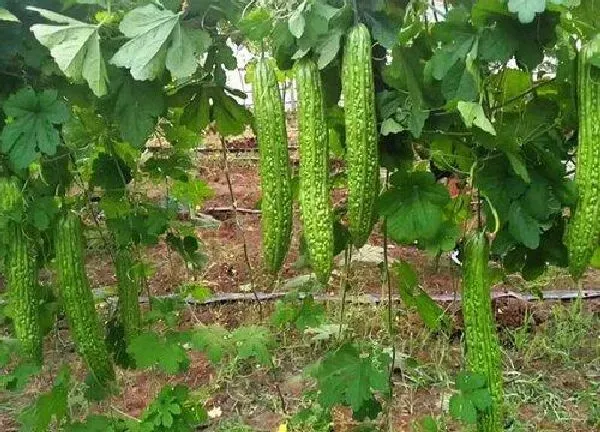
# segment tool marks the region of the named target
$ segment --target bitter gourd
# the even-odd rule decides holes
[[[376,121],[375,96],[371,58],[371,39],[368,29],[362,24],[357,24],[349,33],[346,41],[343,60],[343,78],[342,82],[344,101],[346,140],[347,207],[348,228],[355,246],[360,247],[367,241],[375,221],[375,205],[379,190],[379,165],[378,134]]]
[[[140,285],[139,269],[135,266],[129,249],[124,248],[117,251],[115,263],[118,286],[118,313],[119,321],[123,329],[124,339],[127,344],[138,335],[141,327],[141,313],[139,305],[138,297],[140,290]]]
[[[82,226],[80,218],[71,212],[62,216],[58,222],[55,234],[55,248],[57,267],[57,279],[60,295],[73,339],[79,353],[85,361],[96,380],[101,384],[105,384],[115,378],[114,371],[104,340],[104,336],[95,308],[94,300],[85,271],[84,260]]]
[[[583,45],[579,54],[577,92],[578,90],[578,114],[579,118],[578,143],[575,178],[579,195],[575,210],[568,227],[567,242],[570,272],[575,279],[579,279],[582,275],[590,261],[592,256],[600,241],[600,69],[590,61],[592,57],[600,55],[600,37]]]
[[[295,64],[295,71],[298,93],[298,102],[297,115],[298,119],[299,165],[299,199],[304,236],[310,261],[313,269],[322,283],[326,283],[329,278],[333,264],[334,237],[333,232],[333,216],[330,196],[329,177],[329,162],[328,131],[326,121],[321,79],[316,63],[309,59],[302,59]]]
[[[462,297],[462,308],[465,331],[466,347],[466,361],[469,371],[485,376],[492,399],[492,405],[486,412],[479,415],[478,422],[478,432],[499,432],[503,430],[503,390],[501,357],[491,305],[490,294],[490,278],[488,272],[489,244],[484,232],[479,232],[471,235],[466,241],[464,249],[465,257],[463,264]]]
[[[272,273],[278,273],[289,249],[292,229],[292,202],[291,171],[287,146],[288,146],[285,114],[274,70],[266,60],[261,58],[256,63],[255,74],[253,84],[254,108],[254,114],[260,161],[260,183],[262,194],[261,213],[263,260],[266,269]]]
[[[4,233],[6,245],[5,268],[11,312],[15,335],[20,343],[24,356],[35,362],[42,363],[42,334],[39,311],[40,301],[40,295],[38,283],[38,268],[35,253],[35,245],[25,234],[21,223],[10,218],[21,211],[23,204],[23,200],[19,184],[14,179],[0,181],[0,211],[4,220]]]

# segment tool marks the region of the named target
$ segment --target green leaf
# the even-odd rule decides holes
[[[432,70],[433,77],[438,80],[442,80],[450,71],[457,62],[464,63],[464,60],[471,49],[475,41],[475,36],[471,34],[459,33],[454,42],[443,47],[435,52],[430,61]]]
[[[420,422],[419,426],[420,428],[420,432],[439,432],[438,426],[436,420],[430,416],[428,416],[423,418]]]
[[[382,122],[380,131],[381,135],[386,136],[390,134],[396,134],[406,129],[400,124],[392,117],[389,117]]]
[[[22,425],[24,430],[35,432],[43,432],[51,430],[50,425],[53,419],[60,423],[63,419],[68,418],[69,412],[68,398],[70,389],[70,373],[67,367],[63,366],[56,376],[52,389],[48,392],[38,396],[34,402],[22,411],[19,416],[19,420]]]
[[[512,17],[508,11],[506,0],[479,0],[474,2],[471,11],[471,20],[476,27],[483,27],[494,18]]]
[[[288,26],[289,30],[294,37],[298,39],[301,38],[304,33],[305,27],[305,19],[301,9],[296,9],[290,16],[288,22]]]
[[[397,277],[399,293],[407,307],[412,307],[415,305],[414,296],[414,291],[418,286],[418,276],[413,266],[409,263],[403,260],[393,263],[393,270]]]
[[[214,365],[218,365],[222,361],[224,357],[231,354],[234,348],[230,338],[229,332],[224,328],[217,325],[213,325],[194,329],[192,332],[190,341],[193,348],[206,354],[208,358]]]
[[[467,397],[462,394],[453,394],[449,401],[449,411],[452,417],[470,425],[477,423],[477,411],[472,401]]]
[[[312,375],[316,378],[320,392],[319,401],[324,407],[330,408],[338,404],[350,406],[355,413],[361,410],[372,400],[374,391],[388,392],[387,370],[390,360],[388,355],[380,351],[370,352],[361,352],[352,344],[346,343],[337,350],[326,354],[318,366],[312,371]]]
[[[187,30],[180,23],[181,16],[166,9],[162,10],[153,4],[136,8],[125,15],[119,26],[120,31],[129,39],[115,54],[109,62],[118,66],[130,69],[131,75],[137,80],[152,80],[160,76],[165,69],[169,70],[173,78],[180,79],[191,76],[196,70],[198,66],[196,47]]]
[[[235,99],[220,89],[216,89],[212,93],[213,106],[212,109],[212,118],[218,131],[224,136],[228,136],[241,134],[244,130],[246,125],[250,124],[252,117],[248,110],[243,106],[238,103]]]
[[[194,208],[201,206],[205,200],[210,198],[214,195],[214,191],[207,184],[207,183],[201,180],[196,179],[185,182],[178,180],[174,181],[171,190],[171,195],[179,201]]]
[[[199,302],[205,301],[209,299],[213,296],[211,289],[207,286],[201,283],[192,283],[184,283],[180,288],[181,295],[186,295]]]
[[[9,11],[7,9],[1,8],[0,9],[0,21],[19,22],[20,22],[18,18]]]
[[[57,90],[45,90],[39,93],[29,88],[24,88],[8,97],[3,106],[6,116],[13,118],[4,127],[0,136],[1,143],[0,150],[9,156],[16,169],[26,168],[30,163],[35,161],[40,154],[54,155],[60,143],[59,131],[53,126],[65,123],[69,117],[69,112],[63,101],[58,99]]]
[[[512,236],[527,247],[531,249],[535,249],[538,247],[540,240],[539,223],[519,204],[521,203],[515,201],[512,204],[509,211],[508,222],[509,231]]]
[[[27,216],[30,221],[38,230],[43,231],[47,230],[55,217],[59,212],[59,208],[54,197],[46,196],[39,196],[28,204],[27,212]]]
[[[41,365],[29,362],[22,362],[17,365],[9,374],[6,370],[0,377],[0,388],[2,388],[13,391],[20,391],[25,387],[31,377],[41,372]]]
[[[520,110],[524,107],[526,100],[525,98],[518,98],[533,86],[531,74],[527,72],[515,69],[507,69],[509,68],[503,70],[500,74],[496,75],[497,79],[496,89],[498,105],[502,107],[502,111],[504,112],[516,110],[516,111]]]
[[[138,82],[126,77],[119,89],[114,110],[115,119],[119,126],[122,138],[133,146],[138,148],[143,146],[148,138],[154,131],[159,117],[165,111],[165,101],[160,86],[152,83]]]
[[[381,196],[379,204],[379,212],[388,218],[388,228],[390,236],[394,241],[401,243],[412,243],[419,240],[429,240],[434,238],[441,227],[444,220],[443,208],[450,200],[447,189],[435,181],[435,177],[430,172],[415,172],[407,174],[400,174],[392,176],[392,187]]]
[[[97,97],[107,94],[107,85],[108,79],[105,62],[100,47],[99,25],[85,23],[50,11],[29,6],[28,10],[35,11],[50,21],[64,25],[35,24],[30,28],[36,39],[43,45],[49,49],[52,56],[61,70],[66,76],[75,80],[84,79]]]
[[[474,125],[494,136],[497,134],[494,127],[486,116],[482,107],[479,103],[471,102],[459,101],[457,107],[466,126],[470,128]]]
[[[511,166],[514,171],[523,181],[527,183],[531,182],[531,181],[523,156],[519,153],[513,152],[508,150],[506,153],[507,158],[509,161]]]
[[[67,427],[66,432],[119,432],[128,430],[122,419],[108,417],[100,415],[93,415],[88,416],[83,422],[75,422]]]
[[[536,14],[544,12],[546,8],[546,0],[508,0],[508,9],[510,12],[517,13],[520,23],[531,23],[534,19]]]
[[[168,337],[164,338],[153,332],[145,332],[134,338],[129,345],[127,350],[134,360],[137,367],[142,369],[156,366],[167,374],[175,374],[186,369],[189,363],[189,359],[185,351],[177,339]]]
[[[132,178],[131,170],[122,159],[104,152],[102,152],[92,161],[92,171],[89,182],[91,186],[98,186],[110,193],[120,193],[122,194],[127,185],[131,182]]]
[[[594,268],[600,268],[600,247],[599,247],[597,248],[596,248],[590,262],[590,266]]]
[[[471,71],[468,70],[464,62],[457,62],[448,72],[443,79],[441,89],[443,94],[447,101],[461,100],[462,101],[473,101],[478,99],[478,90],[476,81]]]
[[[435,331],[440,329],[444,320],[445,316],[444,310],[424,291],[420,290],[419,294],[413,298],[419,315],[427,327],[432,330]]]
[[[468,172],[474,161],[474,155],[472,149],[461,141],[444,135],[439,135],[430,142],[430,157],[437,167],[443,170],[447,170],[454,171],[459,170],[464,172]]]
[[[505,63],[511,58],[518,47],[519,43],[513,32],[513,27],[501,25],[498,22],[495,27],[489,28],[485,28],[482,32],[479,40],[478,49],[478,57],[484,61]],[[515,71],[512,69],[505,69],[508,71]]]
[[[139,426],[141,432],[186,432],[195,430],[208,420],[208,416],[201,402],[192,394],[186,386],[179,384],[174,386],[170,385],[165,385],[153,401],[147,407],[142,414]]]
[[[250,124],[252,117],[249,111],[228,94],[229,90],[222,87],[201,85],[194,88],[195,92],[192,97],[185,106],[181,121],[185,125],[191,129],[198,132],[203,131],[209,123],[214,121],[217,129],[223,136],[237,135],[243,132],[246,125]],[[212,98],[212,106],[210,101]]]
[[[488,388],[482,388],[473,391],[469,395],[470,400],[472,401],[478,411],[482,412],[485,411],[491,407],[493,401],[490,392]]]
[[[457,375],[455,381],[455,387],[462,392],[470,392],[474,390],[481,389],[486,387],[486,379],[484,375],[477,373],[466,371],[460,371]]]
[[[319,69],[323,69],[330,64],[340,50],[340,40],[342,35],[341,31],[336,29],[330,32],[327,37],[319,46],[317,50],[319,52],[319,56],[317,60],[317,65]]]
[[[272,29],[273,25],[273,20],[269,11],[263,7],[257,7],[246,13],[238,23],[238,27],[245,36],[250,40],[257,42],[261,42],[268,36]]]
[[[249,326],[239,327],[231,333],[231,340],[235,345],[238,358],[243,360],[253,358],[259,363],[266,365],[272,364],[272,360],[270,350],[274,343],[273,337],[267,328],[253,325]]]
[[[200,247],[201,245],[196,237],[195,233],[192,230],[192,235],[184,235],[180,236],[176,235],[172,232],[168,232],[166,239],[167,244],[178,252],[184,260],[190,267],[198,269],[203,268],[207,262],[207,256],[202,251]]]
[[[320,326],[325,320],[325,309],[323,305],[314,301],[313,295],[309,295],[300,300],[295,293],[291,293],[289,299],[288,296],[282,300],[276,303],[274,312],[271,317],[271,322],[278,327],[283,327],[289,324],[293,324],[298,330],[302,331],[308,328],[314,328]]]

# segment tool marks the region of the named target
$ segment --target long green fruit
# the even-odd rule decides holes
[[[274,70],[265,59],[259,59],[256,65],[253,85],[254,109],[260,161],[260,184],[262,193],[261,214],[263,254],[263,261],[267,270],[272,273],[277,273],[280,269],[289,249],[291,239],[293,214],[292,205],[291,170],[287,146],[288,146],[285,114]]]
[[[299,198],[304,235],[312,267],[321,282],[327,283],[333,266],[334,237],[333,232],[333,219],[329,183],[329,159],[328,136],[321,80],[317,66],[312,60],[304,59],[296,63],[295,71],[298,93],[298,134],[300,161],[299,166]]]
[[[342,83],[344,99],[346,139],[346,167],[348,195],[347,204],[348,228],[355,246],[360,247],[365,244],[372,230],[375,219],[375,205],[379,190],[379,156],[375,104],[375,93],[371,57],[371,39],[368,29],[362,24],[357,24],[349,33],[346,42],[343,60],[343,78]]]
[[[59,220],[55,234],[55,242],[58,282],[60,293],[72,336],[79,353],[84,359],[93,375],[99,383],[105,384],[115,378],[113,367],[104,340],[103,333],[97,316],[93,297],[85,271],[84,262],[82,226],[80,218],[73,213],[69,213]]]
[[[141,313],[138,298],[141,286],[138,271],[131,256],[131,252],[127,249],[122,249],[117,252],[115,264],[118,284],[118,312],[119,320],[124,332],[124,339],[127,344],[135,337],[139,334],[141,327]]]
[[[462,307],[465,330],[466,346],[466,361],[468,369],[472,372],[481,374],[486,377],[488,387],[492,397],[492,405],[486,413],[481,415],[478,420],[478,432],[499,432],[503,430],[503,398],[502,365],[495,324],[492,312],[490,294],[490,280],[488,272],[489,248],[488,240],[483,232],[477,232],[467,239],[465,246],[465,259],[463,265],[462,298]]]
[[[590,58],[600,55],[600,38],[596,38],[582,47],[579,57],[577,90],[579,103],[579,129],[575,179],[578,189],[578,202],[568,228],[567,239],[570,272],[575,279],[579,279],[588,265],[595,249],[599,246],[600,240],[600,68],[591,64]]]
[[[38,284],[38,268],[35,253],[35,247],[32,242],[24,233],[21,224],[11,220],[7,216],[5,228],[6,251],[5,266],[9,297],[9,301],[12,312],[13,323],[15,334],[21,345],[24,355],[35,362],[42,363],[42,333],[39,314],[40,296]],[[23,206],[21,191],[17,182],[12,180],[1,180],[0,185],[0,212],[3,217]]]

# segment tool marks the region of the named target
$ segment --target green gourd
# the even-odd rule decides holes
[[[334,238],[333,231],[333,215],[330,195],[329,176],[329,163],[328,130],[326,121],[321,79],[316,63],[309,59],[302,59],[295,64],[295,74],[298,92],[298,136],[300,160],[299,165],[299,198],[304,237],[311,265],[320,281],[325,284],[329,279],[333,265]]]
[[[371,47],[372,43],[368,29],[362,24],[358,24],[350,30],[346,40],[344,53],[342,82],[344,102],[346,140],[347,209],[348,226],[354,245],[359,248],[364,245],[372,230],[376,217],[375,205],[379,192],[380,175],[379,164],[378,135],[375,105],[375,92],[373,78]]]
[[[262,243],[263,261],[266,269],[271,273],[277,273],[280,269],[289,249],[291,239],[293,215],[292,208],[291,168],[289,159],[285,112],[274,70],[266,59],[260,58],[256,64],[253,86],[255,128],[257,136],[260,162],[260,183],[262,195],[261,206]]]
[[[73,212],[62,216],[58,222],[55,233],[55,244],[57,279],[61,299],[70,328],[72,337],[79,353],[85,361],[93,375],[100,384],[105,384],[115,379],[114,370],[104,340],[104,333],[100,325],[96,311],[93,295],[85,272],[83,246],[82,224],[80,218]]]
[[[492,399],[492,405],[486,413],[480,415],[478,419],[478,432],[499,432],[503,430],[503,389],[501,356],[492,309],[490,295],[490,277],[488,273],[489,244],[484,232],[478,232],[471,235],[466,241],[464,251],[465,258],[463,264],[462,295],[462,309],[465,329],[466,349],[466,362],[468,370],[485,376]]]
[[[595,56],[600,56],[600,36],[583,46],[579,54],[577,91],[578,95],[578,108],[579,124],[575,179],[579,195],[577,204],[568,226],[567,239],[570,272],[577,281],[587,268],[595,249],[600,245],[600,68],[592,64],[591,59]]]

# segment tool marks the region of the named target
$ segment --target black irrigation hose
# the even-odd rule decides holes
[[[512,291],[502,291],[492,292],[491,297],[494,300],[509,298],[513,298],[522,301],[530,302],[545,301],[563,301],[574,300],[578,298],[581,293],[581,299],[586,300],[600,298],[600,290],[586,290],[580,291],[555,290],[543,292],[543,298],[533,294],[524,294]],[[184,300],[187,304],[196,306],[242,302],[277,300],[289,294],[289,292],[276,292],[270,293],[260,292],[256,292],[256,297],[254,293],[237,292],[230,293],[218,293],[210,298],[203,300],[197,300],[189,297]],[[364,304],[378,304],[387,301],[387,295],[382,299],[380,294],[364,294],[357,296],[346,296],[347,303]],[[460,294],[434,294],[429,296],[435,301],[441,303],[450,303],[459,302],[461,298]],[[313,299],[320,301],[341,301],[341,296],[336,294],[332,295],[322,294],[316,294]],[[105,297],[103,289],[93,291],[97,297]],[[154,296],[159,299],[170,298],[176,298],[176,295]],[[139,297],[139,303],[148,303],[148,297]],[[400,296],[393,296],[391,301],[398,302],[402,301]],[[107,297],[108,300],[113,300],[117,297]],[[306,296],[306,293],[300,293],[300,297]]]

